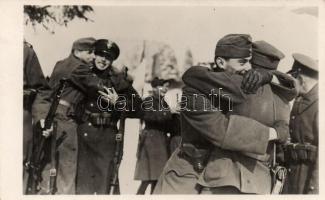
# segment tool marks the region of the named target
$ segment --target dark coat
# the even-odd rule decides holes
[[[319,142],[319,138],[318,103],[318,83],[314,88],[306,94],[302,96],[297,98],[294,103],[291,113],[290,124],[290,129],[291,141],[294,143],[308,144],[314,145],[318,147]],[[294,163],[289,166],[291,170],[289,174],[288,183],[288,192],[292,194],[319,194],[319,183],[318,179],[319,173],[319,160],[318,157],[315,163],[302,162],[304,163],[294,164]]]
[[[32,116],[31,109],[37,91],[43,91],[49,89],[47,82],[43,74],[39,61],[35,52],[30,44],[24,41],[23,58],[23,79],[24,97],[23,126],[23,162],[26,162],[29,158],[31,154],[32,148],[33,129],[32,126]],[[24,179],[28,178],[24,175]],[[36,91],[34,92],[31,91]]]
[[[38,59],[36,54],[31,45],[26,42],[24,42],[23,61],[23,79],[24,89],[34,89],[38,90],[43,89],[48,87],[48,85],[43,73]]]
[[[53,95],[59,84],[60,79],[65,78],[70,80],[71,72],[78,67],[88,69],[90,65],[82,61],[71,54],[70,56],[62,60],[57,62],[54,67],[52,74],[51,73],[49,84],[52,90],[43,91],[39,93],[36,97],[35,102],[33,106],[33,115],[36,121],[40,120],[45,118],[50,106],[52,99]],[[61,98],[62,99],[70,103],[71,105],[68,112],[71,114],[73,114],[76,105],[80,100],[83,96],[81,92],[77,90],[70,86],[63,91]]]
[[[58,130],[57,137],[66,136],[62,143],[60,145],[57,150],[59,157],[58,163],[57,186],[58,190],[57,194],[75,194],[75,179],[76,175],[78,146],[77,139],[77,124],[74,118],[74,112],[76,104],[84,97],[82,93],[70,85],[65,88],[62,94],[61,99],[69,103],[70,106],[59,105],[57,111],[55,118],[58,123]],[[72,69],[81,68],[89,69],[89,65],[72,55],[67,58],[57,62],[51,75],[49,84],[50,83],[52,90],[42,91],[37,94],[33,107],[33,114],[35,118],[35,122],[45,118],[49,110],[52,100],[52,98],[57,88],[61,78],[70,78]],[[49,165],[47,165],[43,172],[43,178],[42,185],[46,185],[49,178]],[[41,191],[41,193],[46,192],[46,191]],[[48,188],[44,187],[45,190]]]
[[[274,109],[279,108],[276,103],[288,104],[277,100],[281,98],[274,98],[272,88],[268,85],[264,86],[258,90],[257,94],[253,95],[245,95],[240,89],[242,77],[238,75],[224,72],[214,72],[202,67],[192,67],[183,75],[183,79],[186,86],[183,90],[183,95],[187,101],[187,107],[191,110],[181,112],[182,138],[184,142],[195,144],[197,147],[213,149],[206,168],[201,174],[196,173],[188,162],[178,157],[175,153],[167,163],[166,175],[169,169],[174,171],[180,177],[190,174],[196,176],[200,185],[208,187],[235,186],[243,193],[254,193],[263,194],[270,193],[271,187],[271,180],[269,168],[258,160],[269,156],[269,126],[272,126],[276,118],[288,118],[289,109],[286,110],[287,114],[277,114]],[[214,90],[216,99],[210,99],[212,90]],[[198,99],[195,94],[204,95]],[[234,112],[229,112],[232,107]],[[228,104],[230,98],[232,103]],[[228,117],[223,114],[228,113]]]
[[[161,173],[169,157],[168,141],[167,133],[170,132],[169,129],[172,119],[172,115],[167,104],[163,98],[158,99],[158,98],[151,96],[144,99],[144,104],[148,102],[148,109],[144,109],[143,119],[145,123],[145,127],[140,136],[140,144],[138,147],[138,155],[139,155],[137,160],[134,178],[136,180],[157,180]],[[163,107],[167,110],[162,110]],[[150,103],[153,107],[149,106]]]
[[[84,114],[91,113],[93,114],[108,113],[112,116],[110,118],[111,124],[107,126],[98,125],[94,125],[91,118],[81,118],[78,123],[78,142],[79,146],[78,159],[78,164],[76,184],[76,194],[106,194],[108,185],[112,174],[112,163],[114,156],[116,143],[115,136],[118,130],[117,129],[116,124],[120,117],[122,111],[117,108],[118,107],[108,106],[106,110],[100,109],[97,103],[98,98],[100,94],[98,92],[99,90],[103,91],[103,86],[113,87],[119,95],[124,95],[126,99],[126,107],[129,111],[125,113],[129,117],[137,117],[141,103],[141,99],[134,89],[129,81],[127,81],[122,73],[116,73],[110,69],[110,68],[104,71],[100,71],[95,68],[86,68],[80,67],[72,72],[71,79],[76,88],[83,92],[84,96],[81,107],[84,111]],[[135,99],[131,100],[133,93]],[[132,102],[134,110],[132,112]]]

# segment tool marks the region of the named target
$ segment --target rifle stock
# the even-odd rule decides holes
[[[53,124],[53,133],[51,136],[51,164],[50,173],[49,190],[49,194],[55,194],[57,189],[55,184],[56,184],[57,169],[56,168],[56,146],[57,128],[57,121],[54,121]]]

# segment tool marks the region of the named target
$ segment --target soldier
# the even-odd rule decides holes
[[[144,110],[143,119],[145,123],[145,127],[140,136],[140,141],[138,146],[137,155],[137,160],[134,178],[136,180],[140,180],[142,181],[136,194],[144,194],[149,184],[151,186],[151,195],[157,182],[158,178],[161,173],[163,168],[167,161],[169,157],[168,150],[168,139],[167,135],[170,131],[170,126],[172,118],[172,114],[168,105],[164,99],[164,97],[168,89],[169,82],[166,80],[156,78],[151,81],[152,91],[153,94],[144,99],[144,108],[141,108]]]
[[[31,152],[30,152],[32,144],[32,138],[33,134],[32,123],[33,123],[31,110],[36,94],[40,91],[44,91],[49,89],[48,85],[45,79],[39,62],[36,54],[31,45],[24,40],[24,47],[23,54],[24,52],[23,63],[23,87],[24,89],[23,108],[23,161],[25,164],[28,160]],[[25,171],[24,172],[24,180],[26,180]],[[25,188],[25,183],[24,186]]]
[[[126,73],[120,72],[111,65],[118,58],[120,51],[116,43],[105,39],[96,40],[95,47],[95,56],[93,68],[85,68],[81,66],[77,68],[72,72],[71,79],[75,87],[83,92],[83,97],[78,101],[80,110],[78,118],[78,144],[79,148],[78,157],[78,164],[76,186],[76,194],[107,194],[112,174],[113,161],[116,146],[117,124],[122,114],[128,117],[138,117],[142,100],[135,90],[132,86],[132,80],[128,77]]]
[[[288,135],[288,126],[283,120],[275,121],[273,112],[265,118],[261,118],[262,123],[244,116],[250,113],[244,113],[245,109],[238,110],[236,115],[231,115],[227,117],[223,114],[232,110],[229,97],[235,106],[243,103],[250,105],[245,99],[254,100],[239,90],[245,72],[250,69],[251,40],[249,35],[230,34],[219,40],[215,53],[215,65],[225,69],[220,72],[212,72],[203,67],[191,67],[183,76],[183,80],[186,85],[183,90],[181,118],[182,134],[182,146],[176,150],[167,163],[157,185],[155,193],[160,194],[170,193],[191,194],[203,193],[208,194],[219,194],[252,193],[265,194],[271,192],[271,176],[268,167],[258,160],[267,157],[268,146],[274,141],[284,142]],[[244,83],[244,89],[252,90],[270,82],[273,76],[270,72],[260,69],[255,69],[248,77]],[[267,115],[268,108],[273,108],[273,104],[268,102],[264,103],[262,97],[259,97],[259,108],[267,107],[266,111],[258,110]],[[272,92],[269,85],[270,88],[257,90],[257,96],[263,96],[272,97]],[[218,94],[210,93],[216,88],[220,89]],[[251,113],[253,118],[259,113]],[[207,99],[212,96],[217,98]],[[215,101],[221,98],[221,102]]]
[[[57,137],[64,139],[57,148],[58,160],[57,176],[56,180],[57,190],[57,194],[75,194],[75,183],[78,144],[77,146],[77,132],[76,134],[77,125],[75,119],[76,111],[79,109],[75,109],[82,94],[80,91],[76,90],[72,87],[68,87],[63,92],[57,109],[56,120],[58,124],[57,131]],[[73,69],[79,67],[87,69],[90,68],[90,62],[94,55],[93,50],[94,38],[81,38],[73,43],[71,54],[68,58],[57,62],[55,66],[49,82],[54,92],[59,84],[59,80],[62,78],[69,78]],[[37,95],[33,109],[36,121],[42,124],[42,127],[50,105],[52,96],[52,92],[44,92]],[[40,194],[48,194],[49,185],[50,165],[47,163],[42,173],[42,178]],[[48,137],[50,133],[50,130],[45,130],[43,134]]]
[[[287,150],[288,155],[286,156],[289,169],[290,169],[288,177],[288,194],[319,194],[318,178],[319,174],[318,143],[319,142],[318,123],[318,62],[313,59],[303,54],[293,53],[294,62],[292,68],[288,73],[297,79],[299,95],[295,100],[292,108],[290,122],[290,134],[292,143],[287,146]]]
[[[224,156],[220,156],[220,149],[216,149],[212,151],[207,166],[202,173],[199,179],[199,184],[204,186],[201,192],[203,194],[222,194],[241,193],[264,194],[270,194],[273,187],[274,178],[270,168],[275,167],[274,152],[275,145],[280,142],[275,140],[268,143],[265,153],[261,155],[256,153],[241,151],[233,153],[226,152]],[[270,84],[263,85],[257,90],[253,89],[254,94],[247,95],[245,102],[238,104],[234,104],[233,111],[228,112],[227,115],[239,115],[248,117],[256,120],[264,125],[275,128],[279,133],[283,132],[286,137],[280,136],[281,144],[285,142],[287,138],[290,109],[289,103],[296,95],[296,90],[293,79],[285,74],[275,70],[277,69],[280,60],[284,58],[284,54],[273,46],[264,41],[257,41],[253,43],[251,64],[254,70],[264,69],[272,72],[274,75]],[[226,169],[222,167],[223,159],[231,158],[233,167]],[[251,70],[244,75],[243,83],[245,84],[245,78],[249,77],[255,71]],[[237,124],[236,126],[232,126],[233,130],[239,129],[244,124]],[[239,172],[235,169],[239,169],[241,177],[233,176]],[[235,151],[237,147],[232,146],[227,148]],[[223,169],[216,174],[215,169]],[[220,176],[220,173],[228,173],[228,175]]]

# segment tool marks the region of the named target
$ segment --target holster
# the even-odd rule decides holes
[[[197,173],[201,173],[205,167],[207,163],[210,154],[210,150],[208,149],[203,149],[195,147],[193,144],[187,143],[182,143],[180,149],[179,156],[186,160],[190,163],[192,164],[193,168]]]
[[[313,163],[316,161],[317,157],[317,146],[309,144],[294,143],[290,143],[285,146],[285,152],[284,150],[285,156],[285,160],[289,162],[306,162]]]
[[[271,168],[272,182],[272,189],[271,194],[281,194],[282,192],[283,187],[287,176],[287,169],[284,167],[280,166],[276,165],[278,166],[274,166]]]
[[[24,96],[23,97],[23,109],[26,110],[31,111],[32,105],[35,99],[37,92],[35,89],[25,89],[23,92]]]

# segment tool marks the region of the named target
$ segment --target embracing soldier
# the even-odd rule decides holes
[[[121,161],[123,153],[123,139],[125,118],[133,118],[137,117],[141,114],[140,109],[142,100],[132,85],[133,80],[127,73],[127,68],[123,68],[123,70],[119,70],[113,66],[113,62],[119,57],[120,50],[117,44],[111,40],[103,39],[98,39],[94,45],[94,52],[95,56],[92,67],[86,68],[79,66],[71,73],[71,80],[72,84],[76,90],[81,91],[82,95],[77,102],[79,102],[77,119],[78,125],[77,131],[78,137],[78,161],[76,184],[76,194],[120,194],[118,175],[118,171]],[[119,122],[119,130],[116,124]]]
[[[75,194],[75,182],[77,163],[77,151],[78,153],[77,135],[76,131],[77,127],[75,116],[76,106],[80,97],[83,93],[70,87],[66,87],[62,92],[55,114],[55,119],[57,122],[57,139],[58,137],[56,155],[57,161],[56,184],[57,190],[56,194]],[[60,80],[63,78],[69,79],[72,71],[78,67],[86,68],[86,69],[90,68],[90,63],[94,57],[93,50],[94,38],[82,38],[77,40],[73,43],[71,53],[68,58],[58,61],[55,66],[49,82],[52,89],[52,91],[45,91],[38,94],[33,105],[33,111],[35,118],[35,123],[44,128],[44,120],[49,112],[53,99],[60,84]],[[50,194],[50,178],[53,174],[51,165],[49,162],[45,162],[43,166],[39,169],[41,172],[38,187],[36,192],[40,194]],[[43,137],[49,137],[51,133],[52,129],[43,130]],[[40,145],[38,141],[34,141],[34,145]],[[27,190],[34,190],[29,185]]]
[[[280,104],[285,104],[295,96],[294,80],[284,74],[271,72],[269,68],[275,69],[279,61],[283,57],[282,53],[267,43],[257,44],[255,48],[255,69],[251,69],[250,63],[252,46],[251,36],[242,34],[231,34],[220,39],[216,46],[215,57],[216,68],[212,71],[206,68],[198,66],[191,67],[183,76],[184,84],[181,110],[182,144],[174,153],[166,165],[156,187],[155,194],[238,194],[242,193],[263,194],[270,194],[272,189],[270,166],[274,144],[286,142],[289,134],[288,123],[288,109],[286,114],[276,114],[275,108],[281,108]],[[275,96],[274,89],[270,84],[275,78],[279,82],[275,84],[279,94],[289,94],[281,99]],[[245,94],[243,91],[254,94]]]

